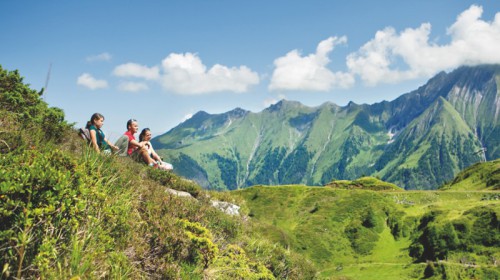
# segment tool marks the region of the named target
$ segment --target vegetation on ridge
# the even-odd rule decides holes
[[[493,161],[475,164],[466,169],[462,171],[449,183],[441,186],[440,190],[500,190],[500,159],[498,159]]]
[[[403,191],[403,189],[391,183],[385,182],[377,178],[373,177],[362,177],[353,181],[345,180],[334,180],[325,186],[340,189],[360,189],[378,191]]]

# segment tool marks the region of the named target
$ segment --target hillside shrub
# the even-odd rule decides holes
[[[420,221],[418,228],[417,234],[413,236],[413,242],[410,247],[409,255],[419,260],[435,260],[444,259],[454,252],[464,251],[475,252],[481,254],[490,254],[488,248],[498,248],[500,245],[500,226],[496,212],[493,207],[487,206],[480,206],[465,212],[460,218],[444,222],[441,217],[446,215],[446,212],[433,211],[423,216]]]
[[[127,239],[129,204],[123,204],[116,194],[127,195],[127,192],[119,191],[123,185],[110,168],[110,166],[98,160],[98,156],[91,152],[79,162],[68,154],[49,145],[43,150],[36,149],[3,155],[0,164],[0,196],[2,200],[0,207],[0,239],[1,249],[0,262],[5,264],[5,273],[19,278],[25,275],[62,275],[55,268],[68,269],[74,273],[85,272],[85,269],[74,269],[96,258],[102,258],[105,253]],[[93,247],[93,253],[89,253],[84,260],[81,256],[83,246]],[[83,232],[94,235],[92,242],[78,232]],[[70,259],[80,260],[72,266]],[[109,267],[93,268],[109,271]],[[107,199],[114,198],[112,202]]]
[[[38,92],[29,88],[29,85],[24,84],[23,80],[18,71],[10,71],[4,70],[0,65],[0,107],[3,111],[0,116],[3,116],[7,114],[12,115],[16,123],[16,130],[21,131],[29,128],[38,127],[42,128],[43,141],[52,140],[56,142],[60,142],[64,140],[64,132],[71,127],[64,119],[64,112],[58,108],[49,108],[47,104],[39,97],[43,94],[43,90]]]
[[[494,208],[490,206],[480,206],[467,211],[464,214],[464,216],[470,216],[474,221],[472,225],[470,235],[468,235],[469,239],[464,242],[470,244],[478,244],[489,247],[500,247],[500,223],[498,215]]]
[[[209,270],[205,274],[210,279],[253,279],[258,280],[275,279],[271,271],[262,264],[258,262],[255,262],[249,259],[245,251],[240,247],[236,245],[230,245],[223,250]]]
[[[374,249],[375,245],[379,238],[378,234],[374,230],[361,225],[354,222],[349,225],[345,230],[345,234],[349,239],[354,250],[356,252],[362,255],[367,255]]]
[[[64,251],[69,241],[71,234],[85,217],[85,202],[79,199],[86,191],[81,179],[82,175],[78,169],[75,161],[58,150],[47,152],[40,152],[36,150],[26,150],[22,153],[2,155],[0,163],[0,195],[2,202],[0,206],[0,239],[1,249],[0,262],[6,265],[8,274],[20,278],[28,264],[36,262],[39,269],[43,270],[54,264],[58,251]]]
[[[189,240],[190,240],[189,251],[191,255],[191,260],[194,262],[201,263],[205,269],[213,262],[218,254],[219,250],[216,244],[213,243],[212,239],[213,239],[212,235],[209,230],[204,227],[200,224],[195,222],[191,222],[185,219],[181,219],[177,222],[184,230]]]

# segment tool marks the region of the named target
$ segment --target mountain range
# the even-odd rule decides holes
[[[351,180],[364,176],[373,176],[407,189],[435,189],[454,178],[459,171],[479,161],[496,159],[500,157],[500,128],[499,124],[500,102],[500,65],[482,65],[473,67],[463,66],[449,73],[442,72],[433,77],[424,85],[394,100],[371,104],[356,104],[351,102],[344,107],[328,102],[316,107],[309,107],[295,101],[283,100],[257,113],[238,108],[222,114],[211,114],[201,111],[164,134],[155,137],[152,141],[158,153],[175,166],[175,172],[196,182],[206,189],[224,190],[238,189],[254,185],[274,185],[293,184],[324,185],[334,180]]]

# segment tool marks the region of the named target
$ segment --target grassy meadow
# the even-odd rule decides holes
[[[410,256],[411,245],[421,237],[420,233],[424,226],[421,220],[431,213],[437,213],[435,219],[438,224],[459,224],[465,219],[474,219],[469,213],[475,209],[491,209],[496,216],[500,216],[500,201],[495,196],[499,192],[483,191],[401,191],[397,190],[375,191],[360,189],[344,189],[325,187],[294,186],[257,186],[237,191],[231,192],[232,196],[244,199],[249,216],[262,223],[260,230],[262,235],[294,251],[306,256],[314,263],[318,270],[318,279],[394,279],[421,279],[430,261],[436,268],[434,274],[438,278],[448,274],[447,279],[461,279],[478,275],[487,275],[496,269],[495,262],[500,256],[500,250],[498,246],[498,219],[492,222],[496,231],[489,233],[497,236],[495,246],[484,246],[479,243],[472,245],[473,249],[461,250],[467,246],[463,244],[446,253],[446,259],[420,259]],[[459,242],[469,242],[465,236],[459,236]]]

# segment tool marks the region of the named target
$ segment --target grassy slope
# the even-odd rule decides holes
[[[409,233],[404,237],[395,239],[386,223],[382,222],[381,230],[377,232],[378,238],[369,254],[359,254],[353,249],[345,232],[346,227],[360,218],[367,209],[372,209],[383,222],[387,217],[380,211],[389,210],[393,215],[400,210],[407,224],[415,223],[418,219],[431,210],[442,210],[444,214],[440,217],[446,222],[461,217],[466,211],[479,206],[491,206],[500,211],[500,203],[495,200],[482,200],[486,192],[476,191],[447,191],[376,192],[363,190],[341,190],[328,188],[300,186],[282,186],[276,187],[257,186],[231,193],[231,195],[244,199],[251,217],[265,224],[261,229],[263,235],[311,259],[319,270],[319,278],[348,279],[383,279],[413,279],[422,277],[425,263],[413,263],[407,249],[411,242]],[[450,256],[450,264],[459,261]],[[479,265],[490,266],[488,262]],[[496,256],[500,256],[498,249]]]
[[[466,169],[459,173],[453,181],[445,185],[440,189],[445,190],[500,190],[500,159],[492,161],[483,163],[478,163]]]
[[[154,169],[126,158],[102,155],[89,148],[65,120],[62,110],[48,107],[40,98],[40,93],[23,84],[19,73],[5,71],[0,67],[0,178],[0,279],[238,279],[311,278],[315,271],[304,258],[255,235],[252,229],[255,225],[239,216],[227,215],[213,206],[211,200],[238,202],[222,193],[204,191],[199,186],[172,173]],[[196,199],[175,196],[167,192],[166,187],[191,193]]]

